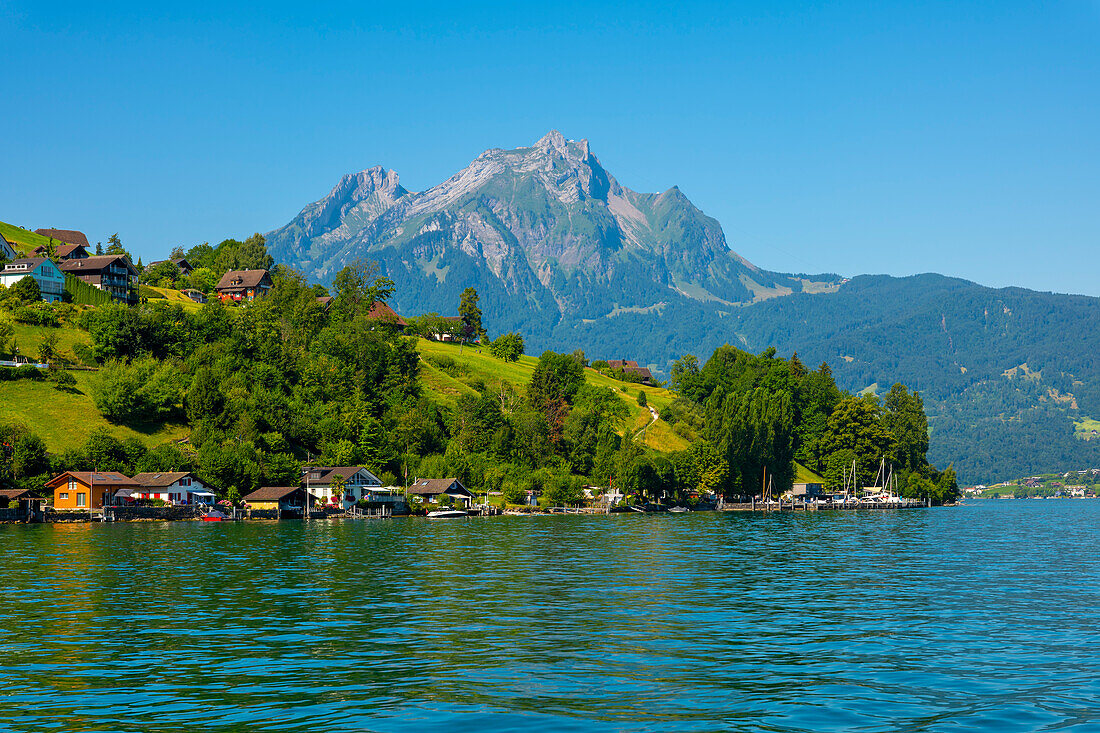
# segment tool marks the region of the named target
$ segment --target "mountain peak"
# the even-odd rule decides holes
[[[552,149],[562,151],[567,147],[568,142],[562,133],[555,129],[552,129],[535,143],[535,147],[540,149],[544,152],[548,152]]]

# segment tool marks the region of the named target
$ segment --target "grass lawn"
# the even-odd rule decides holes
[[[57,350],[63,359],[73,362],[77,361],[73,351],[73,346],[78,343],[92,344],[91,336],[85,331],[69,324],[64,324],[59,328],[14,323],[15,332],[14,338],[21,355],[33,359],[37,358],[38,348],[44,337],[49,334],[55,334],[58,338]]]
[[[1089,418],[1085,418],[1079,421],[1075,421],[1075,437],[1085,440],[1090,440],[1094,438],[1092,434],[1093,431],[1100,433],[1100,421]]]
[[[816,483],[825,484],[825,479],[810,469],[795,461],[795,468],[796,472],[795,479],[795,483]]]
[[[539,359],[525,355],[515,362],[506,362],[491,355],[487,348],[418,339],[417,349],[424,357],[446,355],[467,368],[471,376],[479,377],[487,383],[503,381],[521,389],[529,383]],[[586,383],[612,389],[622,398],[629,412],[623,428],[629,427],[634,431],[641,430],[651,420],[649,411],[637,404],[638,392],[645,391],[647,403],[661,410],[674,400],[675,396],[666,389],[618,381],[591,369],[585,369]],[[462,393],[474,394],[474,389],[442,371],[425,360],[422,364],[422,377],[429,390],[436,395],[439,403],[453,407]],[[672,431],[671,427],[661,419],[644,430],[645,444],[658,451],[669,452],[687,448],[688,442]]]
[[[162,299],[170,303],[181,305],[186,311],[197,311],[202,308],[202,304],[196,302],[180,291],[172,289],[155,287],[143,284],[141,287],[141,294],[149,298],[151,302],[157,302]]]
[[[50,452],[61,452],[82,444],[93,430],[103,427],[120,440],[135,437],[150,446],[185,437],[190,431],[183,425],[166,425],[156,426],[147,432],[111,423],[104,418],[94,404],[89,394],[89,388],[99,376],[98,372],[84,371],[72,371],[77,383],[77,393],[59,392],[50,382],[25,380],[0,383],[0,421],[22,422],[45,441]]]

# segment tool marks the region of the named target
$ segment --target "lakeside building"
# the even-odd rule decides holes
[[[226,272],[216,286],[215,290],[218,296],[224,301],[231,300],[236,302],[251,301],[266,294],[271,288],[273,284],[268,270],[242,270]]]
[[[213,504],[215,496],[199,479],[189,472],[149,472],[136,474],[133,479],[140,487],[131,492],[130,496],[135,499],[161,500],[177,504]]]
[[[98,509],[111,503],[116,492],[140,488],[139,484],[132,479],[118,472],[82,472],[68,471],[51,478],[44,487],[53,491],[53,507],[58,510],[87,509]]]
[[[381,480],[366,468],[354,466],[302,466],[302,484],[310,495],[323,504],[338,503],[346,510],[361,500],[370,500],[371,493],[383,486]],[[343,490],[336,496],[337,488],[342,482]]]
[[[42,299],[51,303],[60,301],[64,293],[65,280],[64,275],[53,261],[44,257],[18,258],[5,264],[0,272],[0,284],[10,287],[26,277],[32,277],[38,284]]]
[[[62,261],[59,266],[62,271],[78,278],[85,282],[109,293],[115,301],[132,304],[137,301],[135,289],[139,272],[125,255],[104,255]]]
[[[417,479],[408,489],[408,495],[420,497],[422,501],[432,504],[438,504],[443,496],[449,496],[455,505],[467,508],[473,504],[474,495],[456,478],[443,478],[441,479]]]
[[[315,503],[313,499],[302,486],[278,487],[260,487],[242,498],[248,509],[248,516],[258,518],[270,518],[275,519],[300,517],[304,515],[305,509]]]

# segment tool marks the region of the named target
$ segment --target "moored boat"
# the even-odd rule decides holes
[[[467,517],[468,515],[467,511],[451,509],[449,510],[438,510],[427,513],[427,518],[456,518]]]

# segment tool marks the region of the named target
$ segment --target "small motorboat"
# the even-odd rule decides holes
[[[687,508],[682,506],[675,506],[668,509],[668,513],[686,513],[691,510]]]
[[[202,521],[209,522],[220,522],[229,518],[227,515],[217,510],[211,510],[202,516]]]
[[[427,513],[427,518],[455,518],[468,517],[468,512],[461,510],[450,509],[448,510],[437,510]]]

